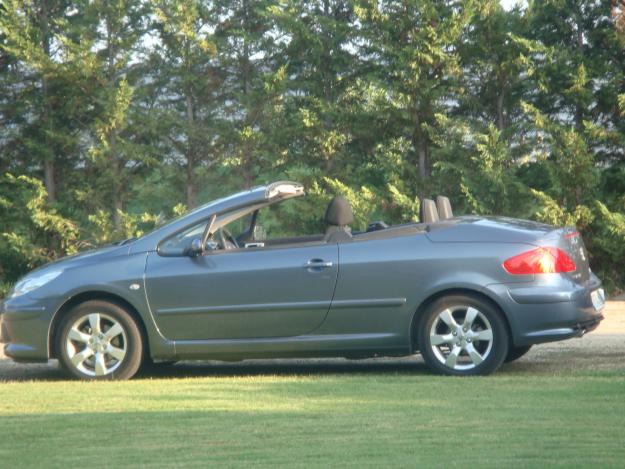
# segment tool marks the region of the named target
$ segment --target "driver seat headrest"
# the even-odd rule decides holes
[[[325,215],[325,222],[329,225],[342,227],[349,225],[353,222],[353,211],[348,201],[343,196],[337,196],[332,199],[327,208]]]

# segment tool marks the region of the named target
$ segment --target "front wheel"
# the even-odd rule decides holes
[[[56,335],[57,356],[62,367],[75,377],[87,380],[129,379],[136,374],[141,363],[143,346],[141,333],[133,317],[124,309],[116,304],[97,300],[92,300],[81,304],[72,309],[63,319]]]
[[[436,372],[449,375],[481,375],[491,373],[501,366],[508,352],[509,340],[507,329],[500,312],[486,301],[467,295],[451,295],[439,299],[428,306],[421,317],[417,331],[419,348],[427,365]]]

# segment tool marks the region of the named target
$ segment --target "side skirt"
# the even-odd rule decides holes
[[[202,359],[235,360],[263,358],[308,357],[360,357],[387,356],[402,356],[410,354],[409,344],[405,344],[399,335],[388,333],[372,333],[368,334],[324,335],[310,335],[282,338],[262,338],[227,340],[218,339],[185,341],[181,340],[175,342],[176,359]]]

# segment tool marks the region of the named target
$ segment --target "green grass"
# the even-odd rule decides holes
[[[7,382],[0,384],[0,467],[34,466],[67,467],[173,466],[242,465],[276,466],[401,466],[494,467],[527,466],[623,466],[625,459],[625,374],[624,370],[555,376],[523,373],[499,373],[489,377],[468,379],[436,377],[418,369],[400,368],[396,371],[331,372],[287,370],[246,373],[244,366],[236,376],[197,374],[193,377],[142,378],[128,382],[90,383],[63,381]]]

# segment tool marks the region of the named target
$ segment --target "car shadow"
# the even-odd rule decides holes
[[[316,359],[312,360],[249,360],[235,363],[221,362],[187,361],[169,365],[155,365],[138,373],[140,378],[180,378],[203,377],[220,377],[279,376],[319,376],[333,374],[403,374],[410,375],[431,373],[421,359],[403,360],[384,359],[362,360],[329,359],[323,360]]]
[[[56,360],[52,360],[47,363],[39,364],[26,364],[16,363],[8,359],[0,359],[0,382],[17,382],[40,381],[59,381],[67,379],[67,375],[60,369]]]
[[[317,376],[343,374],[389,374],[426,375],[432,373],[419,357],[405,359],[369,359],[363,360],[331,359],[312,359],[306,360],[296,359],[254,360],[235,362],[203,361],[185,361],[172,364],[157,364],[141,369],[134,379],[177,379],[211,377],[290,376]],[[71,379],[58,365],[55,359],[46,364],[17,364],[7,360],[0,360],[0,382],[57,381],[65,381]]]

